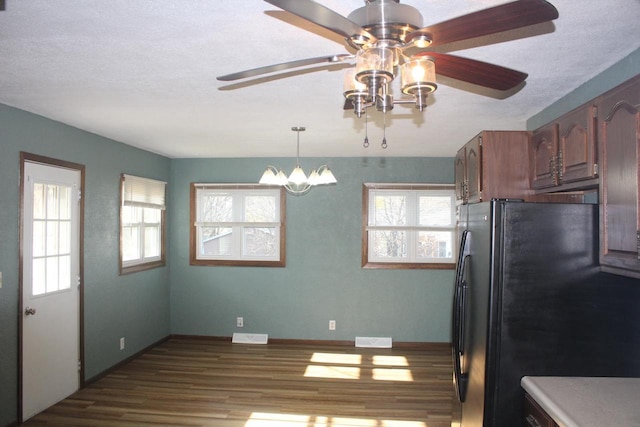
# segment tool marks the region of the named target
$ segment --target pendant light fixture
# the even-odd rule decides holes
[[[290,193],[296,196],[306,194],[313,186],[320,185],[334,184],[338,182],[327,165],[323,165],[318,168],[311,171],[308,177],[300,165],[299,157],[300,147],[300,133],[305,131],[306,127],[292,127],[291,130],[297,133],[297,141],[296,166],[288,177],[284,171],[273,166],[268,165],[259,182],[261,184],[283,186]]]

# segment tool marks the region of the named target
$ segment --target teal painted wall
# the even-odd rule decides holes
[[[587,82],[533,116],[527,121],[526,128],[529,130],[534,130],[552,121],[558,117],[588,102],[599,95],[615,87],[637,75],[640,70],[640,47],[625,58]],[[561,93],[563,88],[559,88]]]
[[[189,266],[189,190],[191,182],[256,182],[268,163],[290,170],[296,164],[294,159],[185,159],[172,161],[171,182],[172,204],[169,212],[171,229],[171,329],[174,334],[229,336],[235,332],[266,333],[273,338],[326,340],[354,340],[356,336],[390,336],[395,341],[449,342],[453,270],[366,270],[361,268],[361,195],[363,182],[416,182],[453,183],[453,158],[343,158],[315,159],[303,158],[300,163],[306,169],[328,163],[339,182],[334,186],[317,187],[305,196],[287,196],[287,264],[285,268]],[[235,327],[236,316],[244,317],[245,328],[239,329]],[[337,320],[337,330],[328,331],[329,319]]]
[[[85,324],[85,378],[89,379],[169,334],[169,279],[167,267],[125,276],[118,275],[118,254],[119,178],[121,173],[130,173],[168,181],[170,169],[170,159],[121,144],[36,115],[0,104],[0,229],[0,270],[3,275],[3,285],[0,289],[0,427],[17,420],[18,312],[18,279],[19,167],[20,151],[56,158],[86,165],[84,194],[85,200],[84,256]],[[119,351],[119,339],[123,335],[126,339],[125,351]]]

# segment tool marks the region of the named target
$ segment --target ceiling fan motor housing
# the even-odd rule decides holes
[[[406,35],[423,27],[423,18],[420,12],[412,6],[400,4],[397,0],[375,0],[369,2],[363,7],[356,9],[348,15],[348,19],[364,28],[368,32],[376,37],[381,44],[391,47],[405,43]]]

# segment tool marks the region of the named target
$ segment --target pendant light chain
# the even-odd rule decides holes
[[[364,149],[369,147],[368,132],[368,116],[365,112],[365,136],[363,144]]]
[[[386,149],[388,145],[387,146],[386,133],[386,110],[383,114],[383,137],[382,141],[381,146],[383,149]]]

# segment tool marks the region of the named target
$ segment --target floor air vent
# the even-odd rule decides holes
[[[392,348],[392,337],[356,337],[355,344],[356,347],[381,348]]]
[[[234,333],[232,339],[232,343],[253,344],[267,344],[268,340],[268,334],[260,334],[238,333]]]

